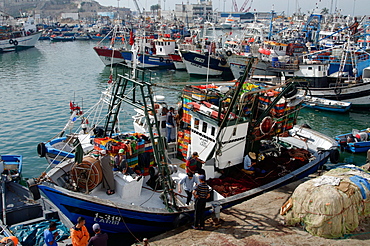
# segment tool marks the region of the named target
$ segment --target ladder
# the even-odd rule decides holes
[[[163,191],[161,198],[169,212],[177,211],[175,192],[175,186],[174,182],[170,176],[171,172],[168,166],[169,160],[166,154],[165,145],[165,138],[161,136],[161,133],[156,113],[150,114],[150,112],[155,112],[155,109],[153,97],[152,84],[146,75],[144,70],[134,70],[134,74],[130,73],[123,75],[117,75],[118,78],[114,88],[113,88],[111,101],[105,125],[105,133],[110,136],[111,136],[116,123],[118,119],[119,110],[121,106],[122,102],[124,102],[136,108],[143,109],[148,127],[149,133],[153,148],[153,152],[159,175],[159,181]],[[154,117],[154,120],[153,120],[149,117]]]

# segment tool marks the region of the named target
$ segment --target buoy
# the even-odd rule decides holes
[[[266,116],[262,121],[260,125],[260,130],[262,134],[267,134],[271,131],[273,126],[275,122],[273,120],[270,116]]]

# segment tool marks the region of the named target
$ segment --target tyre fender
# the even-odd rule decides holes
[[[182,213],[180,214],[175,218],[173,222],[173,226],[176,228],[189,223],[192,222],[192,218],[191,218],[190,214],[186,213]]]
[[[296,87],[295,86],[291,88],[285,93],[284,97],[286,98],[290,98],[297,94],[298,91]]]
[[[339,150],[338,149],[334,149],[332,150],[331,150],[329,158],[331,163],[336,164],[339,162],[340,154]]]
[[[46,150],[45,143],[39,143],[37,146],[37,152],[40,158],[41,157],[45,157],[46,154]]]
[[[41,198],[40,192],[36,183],[34,179],[29,179],[28,178],[27,183],[28,188],[32,195],[34,200],[37,200]]]

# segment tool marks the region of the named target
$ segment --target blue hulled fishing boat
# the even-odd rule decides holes
[[[338,161],[337,144],[335,140],[311,129],[294,125],[303,99],[295,94],[295,83],[273,87],[264,88],[249,83],[246,79],[254,62],[252,57],[244,75],[232,86],[209,85],[199,86],[186,86],[181,93],[181,106],[176,109],[182,120],[173,129],[175,142],[165,138],[166,128],[166,114],[169,106],[165,101],[164,97],[154,96],[154,86],[142,71],[126,72],[116,76],[115,80],[110,86],[110,101],[107,114],[103,114],[105,119],[95,122],[104,123],[101,127],[91,121],[88,132],[90,144],[94,149],[85,155],[77,140],[80,133],[76,133],[74,143],[75,159],[62,160],[36,180],[37,186],[70,220],[74,221],[80,216],[85,217],[87,227],[97,222],[108,232],[162,232],[189,222],[194,218],[194,207],[192,203],[186,204],[186,193],[175,193],[180,180],[186,176],[185,160],[194,152],[199,152],[199,158],[205,161],[201,169],[207,177],[207,182],[212,188],[211,197],[207,202],[205,215],[209,216],[212,212],[227,208],[285,184],[304,177],[314,172],[330,159],[333,163]],[[107,153],[113,159],[119,152],[124,153],[127,163],[135,172],[130,175],[125,175],[117,169],[103,171],[99,155]],[[135,132],[122,133],[117,124],[123,103],[131,104],[137,113],[133,117]],[[244,170],[243,159],[250,152],[256,156],[255,171]],[[107,187],[104,179],[110,175],[114,178],[114,194],[106,192]],[[98,128],[103,131],[93,131]]]

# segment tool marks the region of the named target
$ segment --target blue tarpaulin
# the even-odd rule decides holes
[[[18,239],[23,246],[41,246],[45,245],[43,235],[45,230],[49,228],[50,221],[46,221],[37,224],[29,225],[23,225],[13,226],[9,228]],[[70,236],[70,233],[68,228],[60,222],[59,221],[55,221],[57,224],[57,228],[56,230],[59,234],[56,240],[59,241],[66,239]]]

